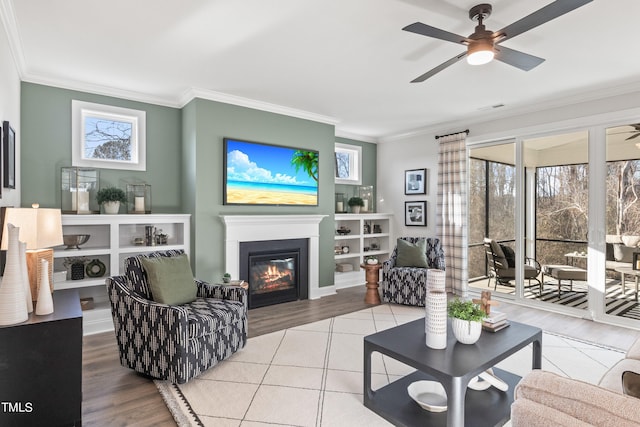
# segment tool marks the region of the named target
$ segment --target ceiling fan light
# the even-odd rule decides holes
[[[469,44],[467,51],[467,62],[472,65],[482,65],[487,63],[491,61],[494,57],[493,43],[482,40],[480,40],[473,43]]]

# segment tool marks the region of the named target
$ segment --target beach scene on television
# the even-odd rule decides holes
[[[316,206],[318,202],[318,152],[260,143],[229,139],[225,139],[226,170],[225,175],[225,204],[293,205],[301,205]]]

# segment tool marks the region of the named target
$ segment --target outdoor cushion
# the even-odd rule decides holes
[[[515,266],[515,251],[510,247],[509,246],[500,244],[501,245],[499,245],[503,252],[509,268],[514,268]]]
[[[509,267],[507,259],[502,249],[501,245],[496,242],[495,240],[491,240],[491,249],[494,255],[494,261],[496,265],[496,268],[505,269]]]
[[[626,262],[630,263],[633,262],[633,255],[635,248],[627,246],[623,244],[613,244],[614,254],[614,260],[621,262]]]
[[[195,301],[196,297],[197,289],[187,255],[183,254],[175,257],[165,257],[141,258],[142,264],[147,274],[154,301],[170,305],[176,305],[188,303]]]
[[[396,267],[411,267],[428,268],[428,265],[426,255],[426,239],[419,239],[415,244],[399,238],[397,241],[397,252]]]

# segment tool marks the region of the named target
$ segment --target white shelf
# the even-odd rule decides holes
[[[138,254],[176,249],[182,249],[188,254],[190,250],[190,214],[162,214],[106,215],[62,215],[63,234],[90,234],[89,240],[78,249],[66,249],[66,245],[54,248],[54,271],[65,270],[64,264],[65,258],[73,258],[98,259],[105,264],[106,270],[102,277],[92,278],[86,277],[80,280],[66,280],[54,282],[54,289],[78,289],[81,298],[93,298],[95,308],[83,311],[83,329],[85,335],[113,330],[113,325],[110,308],[108,301],[105,283],[107,277],[122,274],[124,258]],[[134,237],[144,237],[146,225],[152,225],[168,234],[168,245],[138,246],[132,243]]]
[[[362,214],[335,214],[335,246],[349,246],[349,252],[345,254],[334,254],[336,263],[350,263],[354,270],[347,272],[334,272],[334,284],[338,288],[360,285],[365,283],[365,274],[360,265],[366,257],[375,256],[382,262],[388,259],[393,247],[390,241],[391,231],[391,222],[392,214],[384,213],[366,213]],[[378,244],[380,249],[364,251],[364,248],[369,247],[374,239]],[[338,234],[337,230],[343,226],[351,230],[349,234]],[[373,233],[373,225],[379,225],[381,233]],[[365,234],[365,223],[371,226],[371,232]]]

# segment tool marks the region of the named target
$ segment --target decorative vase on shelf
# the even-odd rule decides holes
[[[478,341],[480,337],[482,329],[482,323],[478,321],[474,321],[464,320],[457,318],[452,318],[452,328],[454,335],[459,342],[463,344],[473,344]]]
[[[118,201],[111,201],[107,202],[104,202],[103,205],[105,214],[118,214],[120,206],[120,202]]]
[[[53,313],[54,309],[52,295],[50,290],[49,273],[49,264],[47,260],[43,259],[41,261],[41,270],[40,285],[38,291],[38,296],[35,313],[37,315],[45,315]]]
[[[21,271],[20,262],[19,228],[9,224],[7,225],[8,239],[8,245],[4,275],[0,287],[0,325],[11,325],[23,322],[29,318],[25,295],[25,281],[27,281],[26,286],[29,286],[28,281],[23,275]]]
[[[24,290],[28,313],[33,313],[33,298],[31,292],[31,288],[30,283],[28,277],[28,271],[26,257],[26,242],[19,242],[20,272],[21,270],[22,280],[24,284]]]

